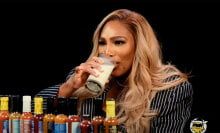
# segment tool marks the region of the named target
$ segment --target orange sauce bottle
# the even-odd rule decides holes
[[[104,132],[104,128],[103,124],[104,120],[104,113],[102,109],[103,102],[102,98],[95,98],[94,101],[94,106],[93,104],[94,108],[94,114],[93,118],[91,122],[93,127],[93,132],[96,133],[100,133]]]
[[[115,114],[115,100],[112,98],[108,98],[110,99],[106,99],[106,117],[104,121],[105,131],[105,133],[117,133],[117,128],[118,122],[117,118]]]
[[[80,118],[77,114],[77,108],[78,98],[76,97],[69,97],[68,100],[68,133],[80,133],[80,123],[81,119]]]
[[[67,112],[67,98],[62,97],[58,97],[57,102],[58,102],[57,109],[57,114],[54,121],[54,133],[66,133],[67,127],[66,129],[67,125],[67,119],[68,121]]]
[[[55,117],[56,117],[54,113],[54,108],[55,110],[54,105],[55,97],[50,97],[46,98],[46,110],[43,120],[44,129],[44,133],[53,133],[54,131],[54,121]]]

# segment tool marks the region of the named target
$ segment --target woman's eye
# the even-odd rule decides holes
[[[124,44],[126,42],[122,41],[115,41],[115,44],[120,45],[120,44]]]
[[[105,45],[105,42],[103,41],[99,41],[98,44],[101,45]]]

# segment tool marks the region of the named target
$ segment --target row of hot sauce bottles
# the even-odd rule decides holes
[[[61,97],[56,98],[52,97],[47,98],[37,97],[32,98],[35,101],[30,101],[32,100],[31,96],[22,96],[22,109],[20,108],[21,104],[19,102],[21,98],[19,95],[12,95],[8,96],[0,96],[0,133],[117,133],[117,128],[118,122],[115,116],[115,99],[106,99],[106,113],[103,113],[102,108],[102,99],[98,98],[94,98],[94,105],[95,109],[93,118],[91,119],[89,115],[82,115],[84,116],[77,115],[77,110],[78,98],[74,97],[65,98]],[[34,102],[34,111],[31,111],[31,102]],[[46,104],[43,105],[43,100],[46,100]],[[53,107],[56,102],[57,104],[56,108]],[[46,106],[44,111],[43,106]]]

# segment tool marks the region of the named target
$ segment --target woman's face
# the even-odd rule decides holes
[[[132,64],[135,51],[135,48],[134,39],[130,31],[126,28],[125,24],[122,23],[116,20],[114,21],[110,21],[107,23],[104,26],[99,39],[99,53],[104,53],[108,56],[112,58],[112,59],[116,64],[116,65],[112,73],[112,76],[116,77],[121,76],[127,73],[130,69]]]

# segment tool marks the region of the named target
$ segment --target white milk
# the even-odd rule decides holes
[[[111,74],[112,70],[113,72],[114,64],[110,62],[110,61],[103,57],[98,57],[104,60],[102,61],[106,62],[105,63],[101,65],[103,72],[100,72],[96,69],[93,70],[98,74],[100,75],[97,77],[96,77],[92,75],[89,76],[87,80],[86,86],[88,89],[89,90],[93,92],[94,93],[99,93],[104,86],[106,82]]]

